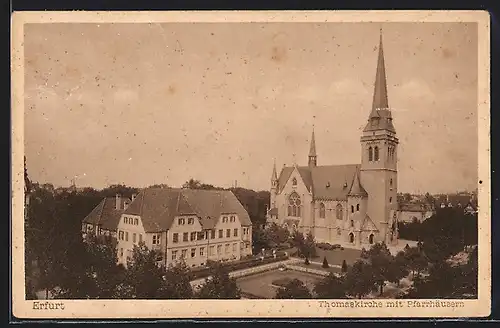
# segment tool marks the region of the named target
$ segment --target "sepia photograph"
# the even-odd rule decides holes
[[[116,318],[273,317],[482,316],[490,314],[489,47],[489,15],[483,12],[361,13],[306,12],[109,13],[23,13],[13,18],[13,176],[12,252],[14,315],[35,318]]]

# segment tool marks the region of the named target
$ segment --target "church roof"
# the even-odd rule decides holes
[[[365,189],[363,188],[359,179],[359,171],[357,170],[354,175],[354,178],[351,185],[348,195],[353,196],[360,196],[364,197],[368,196],[368,195]]]
[[[395,133],[395,129],[392,120],[392,115],[389,107],[387,91],[387,86],[385,65],[384,58],[382,38],[382,33],[380,35],[378,58],[374,88],[372,108],[367,124],[364,129],[365,132],[379,130],[388,130]]]
[[[312,157],[318,156],[316,155],[316,151],[315,136],[314,130],[313,128],[312,134],[310,146],[309,156]]]
[[[271,180],[274,181],[278,180],[277,177],[276,164],[274,161],[272,175]]]
[[[387,87],[385,66],[383,50],[382,33],[380,36],[378,58],[376,74],[374,88],[374,92],[372,106],[372,110],[383,109],[387,109],[389,108],[387,92]]]
[[[298,166],[296,167],[308,191],[312,192],[315,199],[334,200],[346,200],[355,179],[356,173],[360,168],[360,164],[349,164],[347,165],[332,165],[312,167],[304,166]],[[286,184],[292,173],[295,167],[284,167],[281,172],[279,179],[280,193]],[[354,190],[363,195],[367,195],[358,178],[358,184],[359,188],[355,186]]]

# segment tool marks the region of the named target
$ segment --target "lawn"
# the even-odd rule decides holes
[[[327,262],[328,260],[329,265],[342,265],[344,259],[348,265],[352,265],[356,260],[360,258],[361,250],[345,248],[343,250],[339,249],[331,250],[325,250],[317,248],[316,251],[317,257],[313,258],[312,261],[317,262],[323,262],[323,258],[326,256]]]
[[[304,282],[307,287],[311,290],[313,289],[315,283],[323,278],[317,275],[311,274],[290,270],[283,271],[275,270],[265,272],[237,279],[237,284],[242,291],[248,293],[255,295],[263,299],[271,299],[275,297],[276,291],[276,287],[271,286],[273,281],[285,278],[294,279],[298,279]]]

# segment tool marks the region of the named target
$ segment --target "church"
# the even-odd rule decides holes
[[[361,147],[361,163],[345,165],[318,165],[318,158],[313,127],[307,166],[284,166],[278,176],[275,163],[272,171],[270,194],[270,208],[267,214],[268,223],[274,222],[292,231],[297,230],[305,234],[312,233],[317,242],[350,244],[359,246],[382,242],[392,246],[398,241],[397,220],[397,155],[398,141],[388,100],[382,38],[380,34],[380,40],[372,106],[360,139]]]

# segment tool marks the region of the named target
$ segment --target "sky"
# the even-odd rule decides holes
[[[477,99],[477,25],[472,23],[218,23],[115,24],[54,23],[25,25],[25,149],[28,173],[32,180],[67,187],[74,177],[78,186],[101,188],[118,183],[139,187],[160,183],[178,187],[191,177],[218,186],[230,187],[237,181],[238,186],[259,190],[268,190],[274,160],[279,171],[284,164],[306,165],[312,128],[314,123],[318,165],[361,163],[360,136],[371,109],[380,31],[382,27],[389,102],[400,142],[398,152],[398,190],[402,192],[447,192],[476,189],[478,176]]]

